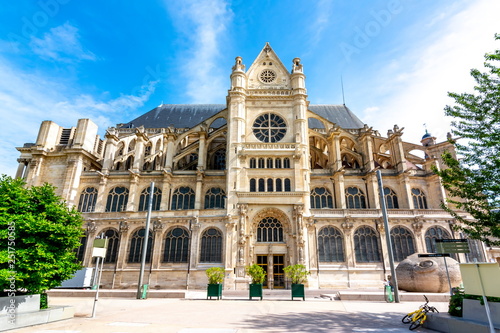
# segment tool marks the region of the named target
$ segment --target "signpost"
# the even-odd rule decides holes
[[[103,238],[99,239],[95,239],[93,246],[92,257],[97,257],[96,267],[96,271],[94,281],[96,292],[93,307],[92,314],[92,318],[96,317],[95,316],[96,310],[96,305],[98,300],[99,288],[104,260],[107,251],[108,243],[108,238]]]
[[[470,252],[468,243],[467,239],[436,239],[436,243],[437,251],[442,254],[448,254],[448,258],[450,255],[450,253],[468,253]],[[448,265],[447,267],[446,257],[444,257],[444,261],[448,279],[450,291],[450,294],[452,297],[453,293],[449,276]]]
[[[434,253],[430,254],[418,254],[418,257],[450,257],[450,254],[448,253]]]

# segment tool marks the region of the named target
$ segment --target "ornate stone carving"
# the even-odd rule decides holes
[[[127,221],[120,221],[119,226],[119,233],[126,233],[129,229],[129,225]]]
[[[97,230],[97,227],[96,222],[92,221],[88,221],[86,225],[86,231],[88,235],[94,234]]]
[[[156,232],[161,232],[162,229],[163,231],[164,224],[160,221],[162,220],[157,220],[153,222],[153,230],[156,234]]]
[[[348,220],[350,219],[346,219],[346,221],[341,224],[341,226],[345,234],[350,234],[353,228],[353,223]]]
[[[376,219],[375,222],[377,231],[382,232],[386,231],[385,230],[385,228],[384,223],[382,218],[378,219]]]

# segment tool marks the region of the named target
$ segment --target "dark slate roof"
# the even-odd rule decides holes
[[[322,117],[336,124],[342,128],[347,129],[355,129],[362,128],[364,124],[349,108],[344,105],[309,105],[309,110]],[[317,125],[318,120],[314,119],[309,119],[309,127],[317,128],[318,127],[324,127]]]
[[[226,104],[162,104],[156,108],[119,127],[123,128],[127,128],[143,126],[146,128],[162,128],[172,126],[179,128],[189,128],[196,125],[226,108]],[[326,119],[346,129],[354,129],[363,127],[363,122],[348,108],[344,105],[310,105],[309,110]],[[319,121],[315,119],[309,119],[309,127],[314,127],[323,128]]]

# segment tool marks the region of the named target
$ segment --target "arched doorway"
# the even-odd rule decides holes
[[[254,232],[255,237],[254,241],[255,255],[251,260],[261,266],[267,274],[264,284],[264,288],[274,289],[285,288],[286,284],[283,268],[284,269],[287,258],[287,247],[286,242],[289,224],[288,219],[284,213],[277,209],[267,209],[260,212],[254,219]]]

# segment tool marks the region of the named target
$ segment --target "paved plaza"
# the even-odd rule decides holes
[[[422,302],[387,303],[379,301],[349,301],[333,300],[318,293],[307,296],[305,302],[300,299],[290,300],[288,291],[265,291],[263,301],[256,299],[248,300],[248,292],[236,292],[226,293],[222,300],[206,300],[206,291],[189,291],[185,299],[163,298],[151,298],[144,300],[125,298],[100,298],[97,304],[97,312],[95,318],[91,318],[94,300],[90,297],[50,297],[50,305],[70,305],[75,307],[75,315],[73,319],[8,331],[15,333],[29,333],[131,332],[222,333],[277,332],[408,332],[408,326],[400,322],[403,315],[417,308]],[[442,313],[447,311],[448,302],[432,302]],[[431,330],[421,328],[416,332],[434,332]]]

